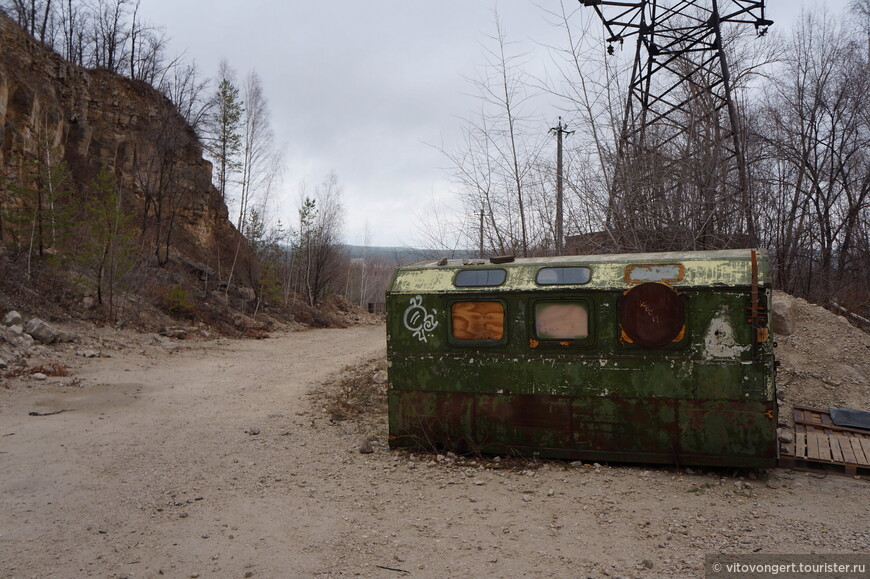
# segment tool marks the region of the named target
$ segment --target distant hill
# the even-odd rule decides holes
[[[345,249],[351,258],[378,259],[388,264],[399,266],[426,260],[438,259],[445,256],[452,258],[476,257],[476,251],[462,250],[451,251],[402,247],[377,247],[346,245]]]

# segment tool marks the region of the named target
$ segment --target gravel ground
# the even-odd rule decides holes
[[[388,450],[382,405],[350,419],[337,421],[320,386],[347,364],[357,368],[383,357],[384,326],[288,333],[264,340],[179,341],[132,333],[101,331],[45,353],[46,360],[64,362],[73,375],[36,380],[31,375],[7,379],[0,393],[0,577],[404,577],[702,577],[705,553],[870,553],[870,486],[867,479],[774,469],[767,471],[703,470],[413,454]],[[806,382],[787,359],[792,389]],[[371,439],[371,453],[359,453],[363,439]],[[83,348],[99,352],[93,359],[77,355]],[[867,387],[841,381],[841,388]],[[780,351],[794,347],[781,339]]]

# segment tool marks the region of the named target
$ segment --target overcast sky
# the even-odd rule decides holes
[[[277,143],[285,148],[286,167],[276,212],[284,223],[294,223],[300,181],[311,189],[333,170],[341,183],[346,216],[345,241],[361,245],[368,225],[368,245],[413,246],[421,239],[414,224],[414,213],[422,211],[433,196],[447,201],[452,194],[444,157],[433,145],[455,148],[461,135],[462,118],[472,116],[479,106],[467,79],[484,63],[481,44],[492,31],[496,6],[509,41],[515,41],[517,50],[529,51],[527,58],[531,67],[541,69],[550,59],[542,45],[559,44],[563,34],[549,23],[541,6],[558,6],[557,0],[437,0],[384,0],[354,1],[250,0],[243,2],[224,0],[142,0],[141,11],[152,24],[164,27],[172,54],[183,52],[208,76],[214,77],[221,59],[226,59],[241,81],[250,70],[257,70],[269,102]],[[768,15],[782,30],[788,26],[800,8],[790,0],[768,0]],[[541,117],[555,119],[559,112],[540,110]],[[831,8],[844,6],[847,0],[827,0]],[[580,6],[577,2],[566,0],[566,7]]]

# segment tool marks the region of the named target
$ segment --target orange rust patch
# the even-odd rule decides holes
[[[628,265],[625,269],[623,278],[626,283],[631,284],[637,284],[647,282],[660,282],[664,283],[669,282],[674,283],[682,281],[685,276],[685,265],[677,263],[671,263],[669,264],[634,264]],[[656,277],[655,272],[651,271],[655,268],[662,268],[662,270],[672,268],[676,268],[676,275],[671,277],[663,277],[666,273],[662,272],[660,277]],[[635,270],[648,271],[651,275],[638,279],[632,275]]]

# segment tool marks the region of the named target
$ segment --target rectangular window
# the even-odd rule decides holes
[[[586,303],[562,301],[558,302],[543,301],[535,304],[534,311],[535,318],[534,322],[536,335],[539,339],[568,341],[583,340],[589,337],[589,330],[588,309]]]
[[[462,270],[457,273],[454,280],[454,286],[459,287],[492,287],[502,285],[506,278],[506,270],[502,269],[471,269],[469,270]]]
[[[536,277],[536,281],[538,285],[580,285],[588,283],[591,277],[591,270],[587,267],[546,267],[539,270]]]
[[[475,301],[473,302],[457,302],[453,304],[451,309],[452,337],[457,340],[468,341],[500,341],[504,335],[504,307],[500,302],[486,301]]]

